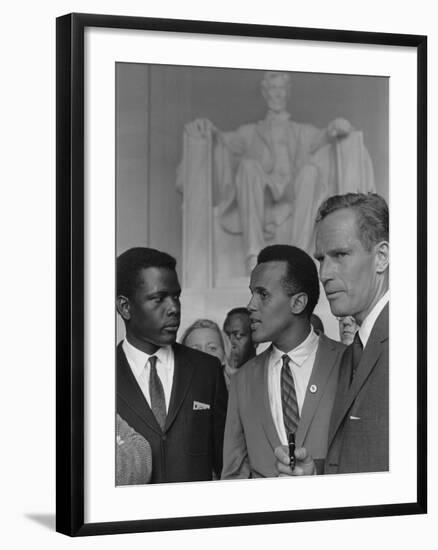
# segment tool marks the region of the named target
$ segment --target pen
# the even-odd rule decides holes
[[[291,431],[288,435],[288,442],[289,452],[290,466],[291,470],[294,470],[295,466],[295,433]]]

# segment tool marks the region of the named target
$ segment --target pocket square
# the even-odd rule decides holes
[[[362,418],[355,416],[350,416],[350,420],[359,420]]]
[[[210,409],[210,405],[208,404],[197,401],[194,401],[193,404],[193,410],[205,410]]]

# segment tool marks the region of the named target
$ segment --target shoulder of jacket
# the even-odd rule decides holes
[[[187,361],[195,363],[195,365],[202,364],[203,367],[212,368],[216,368],[221,366],[219,359],[213,356],[193,348],[188,347],[182,344],[176,343],[173,346],[174,355],[175,359],[181,358]]]
[[[333,349],[335,349],[340,352],[346,350],[347,346],[341,342],[333,339],[323,334],[321,335],[320,336],[320,340],[319,345],[327,345]]]
[[[239,368],[235,375],[240,380],[247,380],[252,377],[257,373],[258,369],[263,368],[269,354],[269,350],[266,350],[252,358]]]

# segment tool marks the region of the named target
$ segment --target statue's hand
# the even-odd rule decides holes
[[[185,126],[185,130],[190,137],[201,138],[206,137],[212,133],[218,132],[216,128],[210,120],[206,119],[200,118],[186,124]]]
[[[329,138],[333,139],[345,137],[350,134],[353,130],[352,126],[348,120],[341,118],[336,118],[329,124],[327,130]]]

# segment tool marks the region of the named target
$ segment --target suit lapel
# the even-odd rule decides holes
[[[258,356],[256,356],[256,365],[254,365],[254,401],[263,429],[268,440],[273,449],[279,446],[281,443],[272,415],[269,399],[269,383],[268,376],[271,347]]]
[[[153,430],[158,433],[161,433],[161,430],[154,415],[135,378],[129,365],[124,352],[120,343],[117,348],[117,391],[118,397],[124,401],[126,405],[130,408]]]
[[[307,388],[296,435],[296,441],[297,445],[302,446],[314,416],[324,392],[324,389],[336,364],[338,356],[338,351],[334,343],[323,335],[320,335],[319,342],[314,364]],[[308,390],[312,385],[316,387],[316,392],[312,393]]]
[[[182,346],[176,344],[173,346],[174,356],[174,374],[171,394],[166,421],[164,429],[165,433],[169,429],[174,421],[186,395],[193,377],[195,366],[189,361],[187,359]]]
[[[339,396],[337,405],[333,411],[332,424],[329,437],[331,441],[361,389],[370,375],[378,361],[384,349],[383,344],[388,338],[389,307],[387,303],[377,319],[372,330],[366,346],[365,347],[354,378],[351,385],[349,387],[349,381],[351,357],[351,346],[348,347],[343,358],[343,369],[340,380],[342,381],[338,391]]]

